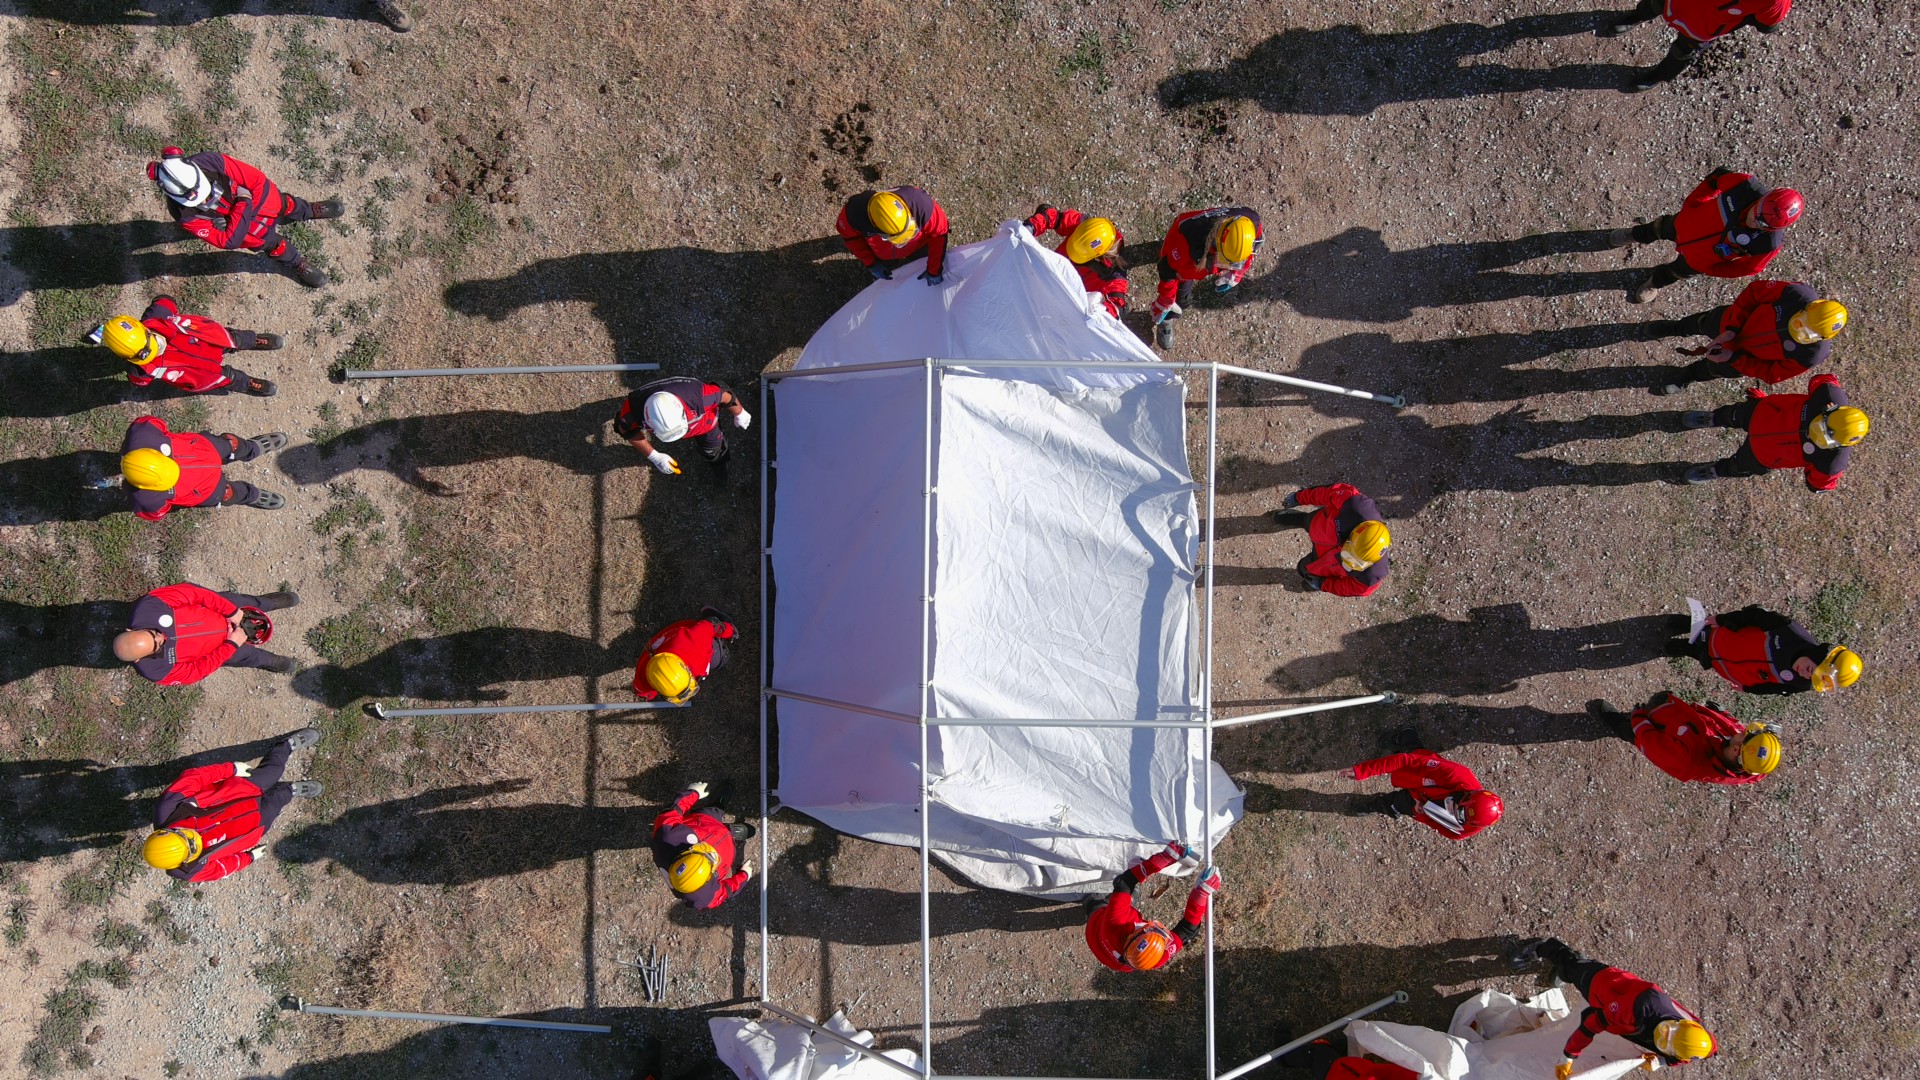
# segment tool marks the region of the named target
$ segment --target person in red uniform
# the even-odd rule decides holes
[[[141,676],[163,687],[196,683],[222,666],[261,668],[279,673],[292,672],[295,661],[257,647],[271,638],[271,623],[264,614],[296,605],[300,598],[290,591],[256,595],[214,591],[192,583],[179,583],[158,588],[135,603],[127,630],[117,635],[111,645],[116,658],[132,664]]]
[[[1359,783],[1385,774],[1397,791],[1378,798],[1374,810],[1395,817],[1409,816],[1451,840],[1465,840],[1497,822],[1505,811],[1501,798],[1484,788],[1472,770],[1429,750],[1415,749],[1361,762],[1353,767],[1353,779]],[[1419,742],[1418,736],[1408,732],[1406,741]]]
[[[1653,393],[1664,396],[1676,393],[1694,382],[1725,378],[1750,377],[1772,385],[1800,376],[1825,361],[1831,353],[1831,341],[1849,322],[1846,307],[1824,298],[1804,283],[1760,280],[1749,283],[1731,305],[1717,307],[1680,320],[1672,320],[1655,328],[1671,330],[1669,336],[1712,336],[1712,344],[1705,348],[1703,358],[1689,365],[1675,366],[1673,376],[1655,381]]]
[[[305,727],[274,744],[260,763],[226,762],[189,769],[164,792],[154,812],[153,831],[142,846],[143,859],[181,881],[198,884],[217,880],[250,866],[266,854],[263,836],[294,797],[319,797],[323,786],[317,781],[285,782],[281,779],[292,752],[318,743],[320,731]]]
[[[1303,1071],[1314,1080],[1419,1080],[1419,1074],[1396,1064],[1373,1058],[1347,1055],[1329,1038],[1319,1038],[1280,1057],[1275,1061],[1282,1069]],[[1292,1027],[1282,1024],[1276,1034],[1279,1046],[1293,1041]]]
[[[662,474],[675,474],[680,471],[677,460],[655,446],[690,438],[708,463],[718,465],[730,452],[718,419],[724,409],[733,427],[745,431],[753,420],[736,395],[726,387],[687,377],[669,377],[650,382],[631,392],[623,402],[614,423],[616,433],[634,447]]]
[[[1762,33],[1774,33],[1790,12],[1794,0],[1642,0],[1636,8],[1595,32],[1602,37],[1614,37],[1637,25],[1661,16],[1678,35],[1665,58],[1657,66],[1637,72],[1623,88],[1628,92],[1644,91],[1674,78],[1684,71],[1708,44],[1748,26]]]
[[[1092,217],[1074,209],[1059,209],[1043,203],[1023,223],[1037,239],[1051,230],[1063,238],[1056,250],[1072,262],[1087,292],[1099,297],[1108,313],[1117,318],[1129,305],[1128,267],[1119,253],[1125,238],[1109,219]]]
[[[1779,696],[1852,685],[1862,672],[1860,658],[1844,646],[1817,642],[1805,628],[1786,616],[1753,604],[1741,610],[1708,618],[1697,639],[1684,631],[1666,643],[1666,655],[1691,658],[1749,694]],[[1676,625],[1686,617],[1676,617]]]
[[[677,796],[672,806],[654,820],[650,843],[656,865],[666,873],[671,890],[684,902],[699,910],[715,909],[745,886],[753,874],[752,862],[743,862],[735,872],[736,843],[755,835],[756,829],[745,823],[728,824],[712,814],[696,812],[702,802],[717,810],[708,799],[709,786],[699,781]]]
[[[122,468],[136,518],[157,522],[175,508],[240,505],[273,510],[284,506],[284,497],[244,482],[226,480],[222,468],[225,463],[250,461],[286,445],[287,435],[275,432],[244,439],[235,434],[173,432],[156,416],[140,416],[130,425],[122,447]]]
[[[313,203],[284,193],[261,170],[241,160],[210,150],[188,156],[178,147],[166,147],[160,161],[147,163],[147,175],[168,197],[171,215],[186,231],[218,249],[258,252],[288,267],[295,278],[308,287],[319,288],[328,283],[325,274],[315,267],[277,231],[278,224],[342,217],[345,208],[339,198]]]
[[[1607,966],[1582,955],[1555,937],[1525,943],[1511,958],[1515,971],[1525,970],[1543,960],[1550,964],[1553,976],[1573,986],[1587,1002],[1580,1024],[1563,1047],[1564,1062],[1555,1070],[1557,1078],[1564,1080],[1571,1075],[1573,1062],[1603,1031],[1617,1035],[1646,1050],[1646,1069],[1656,1062],[1672,1067],[1713,1056],[1717,1047],[1697,1015],[1679,1004],[1656,985],[1622,968]]]
[[[1350,597],[1367,597],[1377,590],[1390,573],[1390,534],[1374,501],[1350,484],[1340,483],[1300,490],[1286,496],[1280,509],[1271,513],[1282,529],[1295,528],[1306,530],[1314,550],[1295,566],[1309,590]],[[1295,513],[1302,506],[1320,508],[1310,513]]]
[[[282,340],[277,334],[230,329],[208,317],[181,313],[172,297],[158,295],[138,319],[118,314],[88,335],[88,342],[104,346],[128,363],[128,383],[141,388],[157,383],[192,393],[224,393],[231,389],[255,396],[273,396],[277,389],[271,381],[255,378],[223,361],[228,352],[243,350],[271,350],[281,348]]]
[[[1224,294],[1241,284],[1264,239],[1259,214],[1249,207],[1228,206],[1183,212],[1174,218],[1160,248],[1158,266],[1159,287],[1150,314],[1156,329],[1156,342],[1163,348],[1170,348],[1175,340],[1172,320],[1179,318],[1192,297],[1196,282],[1214,278],[1216,293]]]
[[[1211,866],[1201,868],[1186,901],[1182,919],[1170,932],[1160,922],[1146,919],[1133,904],[1134,889],[1146,879],[1195,854],[1179,841],[1169,841],[1165,849],[1114,877],[1111,896],[1092,911],[1084,932],[1089,948],[1102,965],[1117,972],[1153,971],[1169,965],[1183,948],[1189,946],[1205,921],[1212,897],[1222,884],[1220,873]]]
[[[1778,767],[1781,750],[1778,730],[1771,725],[1742,723],[1710,702],[1698,705],[1667,693],[1661,693],[1628,716],[1601,702],[1593,703],[1606,722],[1634,744],[1652,764],[1681,782],[1701,782],[1725,785],[1755,784]]]
[[[891,280],[893,271],[924,252],[928,263],[918,278],[931,286],[942,283],[949,225],[944,209],[924,190],[911,185],[881,191],[865,190],[849,198],[834,225],[848,250],[878,280]]]
[[[647,643],[636,664],[632,689],[641,700],[650,701],[664,697],[676,703],[684,702],[696,694],[702,681],[728,661],[727,643],[737,639],[737,626],[724,615],[711,607],[703,607],[700,617],[674,622],[657,632]]]
[[[1769,394],[1757,388],[1748,390],[1749,400],[1714,410],[1683,412],[1682,421],[1687,428],[1719,427],[1746,431],[1747,438],[1733,454],[1717,462],[1688,468],[1685,478],[1690,483],[1707,483],[1716,478],[1758,476],[1772,470],[1802,470],[1809,491],[1834,491],[1850,462],[1853,447],[1863,440],[1870,426],[1866,414],[1853,406],[1835,376],[1823,373],[1810,381],[1808,394]]]
[[[1678,212],[1631,228],[1614,230],[1608,239],[1615,246],[1666,240],[1674,242],[1678,256],[1671,262],[1654,268],[1629,293],[1630,302],[1643,303],[1653,299],[1664,286],[1697,274],[1728,278],[1752,277],[1760,274],[1784,246],[1784,231],[1804,214],[1804,201],[1799,192],[1788,188],[1765,188],[1750,174],[1716,168],[1689,194]]]

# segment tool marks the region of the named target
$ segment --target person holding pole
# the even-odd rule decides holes
[[[712,607],[704,607],[699,618],[677,621],[663,628],[649,640],[636,665],[632,688],[642,701],[651,701],[662,698],[673,704],[684,704],[697,693],[703,680],[726,663],[728,658],[726,643],[736,639],[739,631],[732,621]]]
[[[1672,999],[1659,986],[1621,968],[1608,966],[1582,955],[1557,938],[1550,937],[1525,943],[1510,959],[1515,971],[1523,971],[1545,960],[1554,977],[1573,986],[1588,1003],[1579,1026],[1564,1045],[1563,1060],[1555,1069],[1556,1080],[1569,1080],[1576,1060],[1600,1033],[1613,1033],[1645,1049],[1642,1066],[1650,1070],[1657,1063],[1671,1068],[1713,1056],[1717,1043],[1695,1014]]]
[[[1212,897],[1223,884],[1219,871],[1210,865],[1201,868],[1186,901],[1182,919],[1171,931],[1158,921],[1146,919],[1133,904],[1134,890],[1141,882],[1196,854],[1180,841],[1169,841],[1165,849],[1114,877],[1111,896],[1093,910],[1085,929],[1088,946],[1103,966],[1118,972],[1142,972],[1163,969],[1199,932],[1206,919]]]
[[[1351,597],[1367,597],[1377,590],[1388,576],[1391,535],[1374,501],[1350,484],[1340,483],[1303,489],[1286,496],[1281,508],[1271,513],[1282,529],[1297,528],[1307,532],[1314,550],[1298,562],[1297,569],[1309,590]],[[1319,507],[1317,511],[1295,513],[1302,507]]]
[[[321,739],[319,730],[305,727],[276,742],[261,761],[251,766],[240,760],[190,768],[164,792],[155,810],[153,830],[142,845],[142,859],[180,881],[208,883],[247,868],[267,853],[262,837],[293,798],[317,798],[324,790],[318,781],[283,782],[281,778],[292,752],[313,746]]]
[[[633,391],[623,402],[614,424],[616,432],[640,453],[662,474],[680,474],[678,461],[654,445],[691,439],[708,462],[717,465],[726,458],[729,449],[719,423],[720,413],[725,410],[733,427],[745,431],[753,420],[736,395],[724,386],[686,377],[669,377],[650,382]]]
[[[678,795],[671,807],[654,820],[650,843],[655,864],[664,872],[671,891],[683,902],[698,910],[713,910],[744,888],[754,872],[751,861],[743,861],[735,872],[736,841],[744,841],[757,833],[753,826],[742,822],[729,825],[713,814],[696,812],[703,801],[717,811],[719,807],[708,801],[709,785],[702,780]]]

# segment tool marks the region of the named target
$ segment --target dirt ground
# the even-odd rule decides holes
[[[829,235],[840,201],[870,184],[927,186],[968,241],[1043,200],[1111,215],[1139,251],[1135,297],[1152,290],[1151,245],[1176,210],[1231,200],[1261,209],[1267,241],[1244,288],[1182,320],[1178,352],[1409,396],[1405,411],[1228,382],[1221,427],[1219,703],[1236,710],[1387,689],[1407,702],[1221,733],[1217,757],[1246,789],[1248,816],[1225,843],[1217,938],[1222,1067],[1397,988],[1413,997],[1383,1018],[1440,1025],[1470,989],[1525,986],[1499,960],[1519,937],[1550,932],[1657,981],[1708,1019],[1723,1049],[1700,1073],[1729,1079],[1909,1075],[1920,1037],[1912,948],[1915,797],[1897,778],[1914,752],[1912,404],[1903,392],[1915,306],[1915,11],[1892,0],[1797,11],[1776,36],[1739,35],[1674,84],[1631,97],[1610,88],[1667,46],[1659,23],[1596,40],[1600,15],[1566,2],[801,3],[406,0],[419,26],[395,36],[351,0],[202,3],[0,3],[5,113],[0,344],[4,344],[0,748],[6,924],[0,1053],[5,1070],[124,1077],[627,1076],[637,1034],[664,1035],[675,1077],[703,1067],[708,1016],[752,1013],[760,965],[752,898],[700,916],[668,905],[644,847],[650,817],[691,779],[731,780],[740,810],[754,802],[756,697],[750,661],[716,677],[689,714],[371,721],[363,701],[622,701],[639,641],[708,602],[751,622],[757,603],[757,445],[746,439],[725,475],[658,478],[606,428],[626,384],[601,375],[333,384],[328,367],[636,361],[756,389],[867,278]],[[1669,212],[1705,171],[1723,163],[1802,190],[1810,209],[1767,276],[1810,282],[1854,311],[1831,367],[1875,424],[1838,493],[1812,494],[1788,476],[1679,487],[1674,466],[1730,453],[1727,434],[1679,431],[1674,412],[1737,401],[1733,381],[1650,398],[1651,366],[1678,360],[1639,326],[1730,301],[1735,286],[1696,278],[1637,308],[1622,291],[1662,250],[1604,248],[1593,233]],[[1110,976],[1085,957],[1082,908],[981,891],[935,876],[935,1067],[945,1073],[1174,1078],[1201,1074],[1199,962],[1155,978]],[[222,510],[196,529],[138,530],[76,490],[141,410],[73,332],[168,290],[229,323],[285,333],[288,349],[241,359],[281,394],[160,406],[214,430],[291,432],[293,446],[240,472],[290,496],[286,511]],[[1737,705],[1785,727],[1786,764],[1758,787],[1721,791],[1675,785],[1584,714],[1587,700],[1730,694],[1659,656],[1656,625],[1690,594],[1719,611],[1758,601],[1791,611],[1867,657],[1862,684],[1823,699]],[[916,857],[781,815],[773,825],[776,1001],[820,1015],[844,1004],[888,1046],[919,1043]],[[314,722],[327,737],[294,771],[329,784],[275,827],[273,861],[202,889],[174,888],[130,860],[139,814],[183,765]],[[152,696],[99,658],[114,606],[178,572],[210,586],[301,591],[274,639],[309,667],[295,678],[221,671],[196,696]],[[318,295],[267,269],[173,242],[141,165],[174,140],[252,160],[300,196],[344,196],[348,219],[314,230],[337,284]],[[1352,816],[1348,767],[1408,723],[1506,797],[1505,821],[1459,847],[1406,823]],[[1395,524],[1394,576],[1367,602],[1300,594],[1288,587],[1301,542],[1259,518],[1293,487],[1337,479],[1367,489]],[[279,1015],[286,993],[323,1005],[555,1017],[617,1025],[617,1039]],[[626,962],[654,942],[672,956],[668,1000],[650,1006]]]

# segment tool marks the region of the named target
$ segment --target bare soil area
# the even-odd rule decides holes
[[[1673,84],[1630,97],[1611,87],[1667,48],[1660,23],[1597,40],[1600,15],[1559,0],[918,4],[407,0],[418,27],[396,36],[349,0],[218,3],[0,3],[6,43],[0,287],[0,483],[0,888],[5,890],[0,1070],[113,1077],[628,1076],[637,1034],[665,1036],[675,1077],[704,1067],[708,1016],[751,1012],[760,966],[752,895],[704,916],[670,905],[644,846],[651,817],[690,780],[730,780],[740,812],[756,801],[757,438],[739,440],[727,471],[660,478],[606,426],[630,385],[602,375],[332,384],[327,369],[628,360],[727,382],[749,397],[867,277],[830,234],[841,201],[869,185],[925,185],[969,241],[1044,201],[1110,215],[1129,238],[1138,310],[1153,290],[1152,247],[1176,210],[1234,200],[1262,210],[1267,239],[1246,286],[1182,319],[1179,353],[1409,396],[1405,411],[1226,382],[1218,520],[1220,705],[1243,709],[1391,689],[1406,702],[1221,733],[1217,756],[1247,791],[1248,817],[1225,842],[1218,922],[1219,1057],[1223,1067],[1397,988],[1413,997],[1385,1018],[1440,1026],[1468,990],[1520,986],[1499,960],[1519,937],[1551,932],[1657,981],[1710,1020],[1723,1050],[1700,1074],[1737,1080],[1910,1075],[1920,1033],[1914,986],[1914,794],[1897,781],[1915,750],[1913,371],[1917,33],[1910,3],[1806,6],[1776,36],[1738,35]],[[1731,301],[1738,284],[1695,279],[1634,307],[1623,290],[1666,247],[1606,249],[1590,234],[1668,213],[1707,170],[1725,164],[1804,191],[1810,209],[1767,276],[1810,282],[1854,311],[1831,368],[1875,424],[1838,492],[1815,495],[1787,475],[1683,488],[1673,465],[1729,454],[1727,433],[1679,430],[1676,412],[1737,401],[1735,381],[1649,397],[1654,366],[1681,360],[1641,326]],[[1164,977],[1112,977],[1085,955],[1082,909],[935,881],[935,1067],[945,1073],[1173,1078],[1201,1073],[1200,961],[1189,956]],[[919,1043],[916,853],[848,839],[788,813],[774,819],[775,1000],[820,1015],[844,1004],[888,1046]],[[329,786],[276,825],[272,860],[205,888],[173,888],[137,862],[132,838],[151,797],[186,765],[312,722],[327,736],[295,770]],[[176,242],[141,166],[169,143],[235,153],[305,197],[343,196],[349,216],[306,232],[337,281],[315,294],[262,264]],[[307,670],[217,673],[196,693],[154,694],[102,659],[118,604],[179,575],[211,586],[299,590],[275,637]],[[146,528],[79,485],[108,473],[127,420],[154,408],[195,427],[292,433],[293,446],[239,474],[287,494],[290,506]],[[1746,701],[1660,655],[1657,625],[1691,594],[1718,611],[1766,602],[1867,657],[1860,685],[1816,700]],[[241,360],[281,395],[141,403],[77,333],[164,290],[232,325],[282,332],[289,348]],[[1590,698],[1629,706],[1665,688],[1783,724],[1786,764],[1760,786],[1723,791],[1674,784],[1584,713]],[[743,652],[687,713],[373,721],[363,702],[624,701],[639,642],[706,603],[743,621]],[[1354,816],[1345,769],[1409,723],[1506,797],[1506,820],[1457,847],[1410,823]],[[1260,517],[1295,487],[1344,479],[1375,495],[1395,526],[1394,576],[1365,602],[1294,592],[1301,540]],[[283,1016],[273,1004],[288,992],[322,1005],[570,1018],[617,1025],[616,1039]],[[652,943],[672,956],[668,1000],[650,1006],[627,962]]]

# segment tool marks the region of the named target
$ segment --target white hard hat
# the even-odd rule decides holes
[[[194,163],[178,157],[167,157],[159,162],[155,177],[156,182],[173,201],[188,207],[196,207],[206,201],[212,190],[212,183],[203,171]]]
[[[662,442],[674,442],[684,437],[687,432],[689,419],[687,407],[681,399],[672,393],[662,391],[650,395],[645,402],[645,423],[650,432]]]

